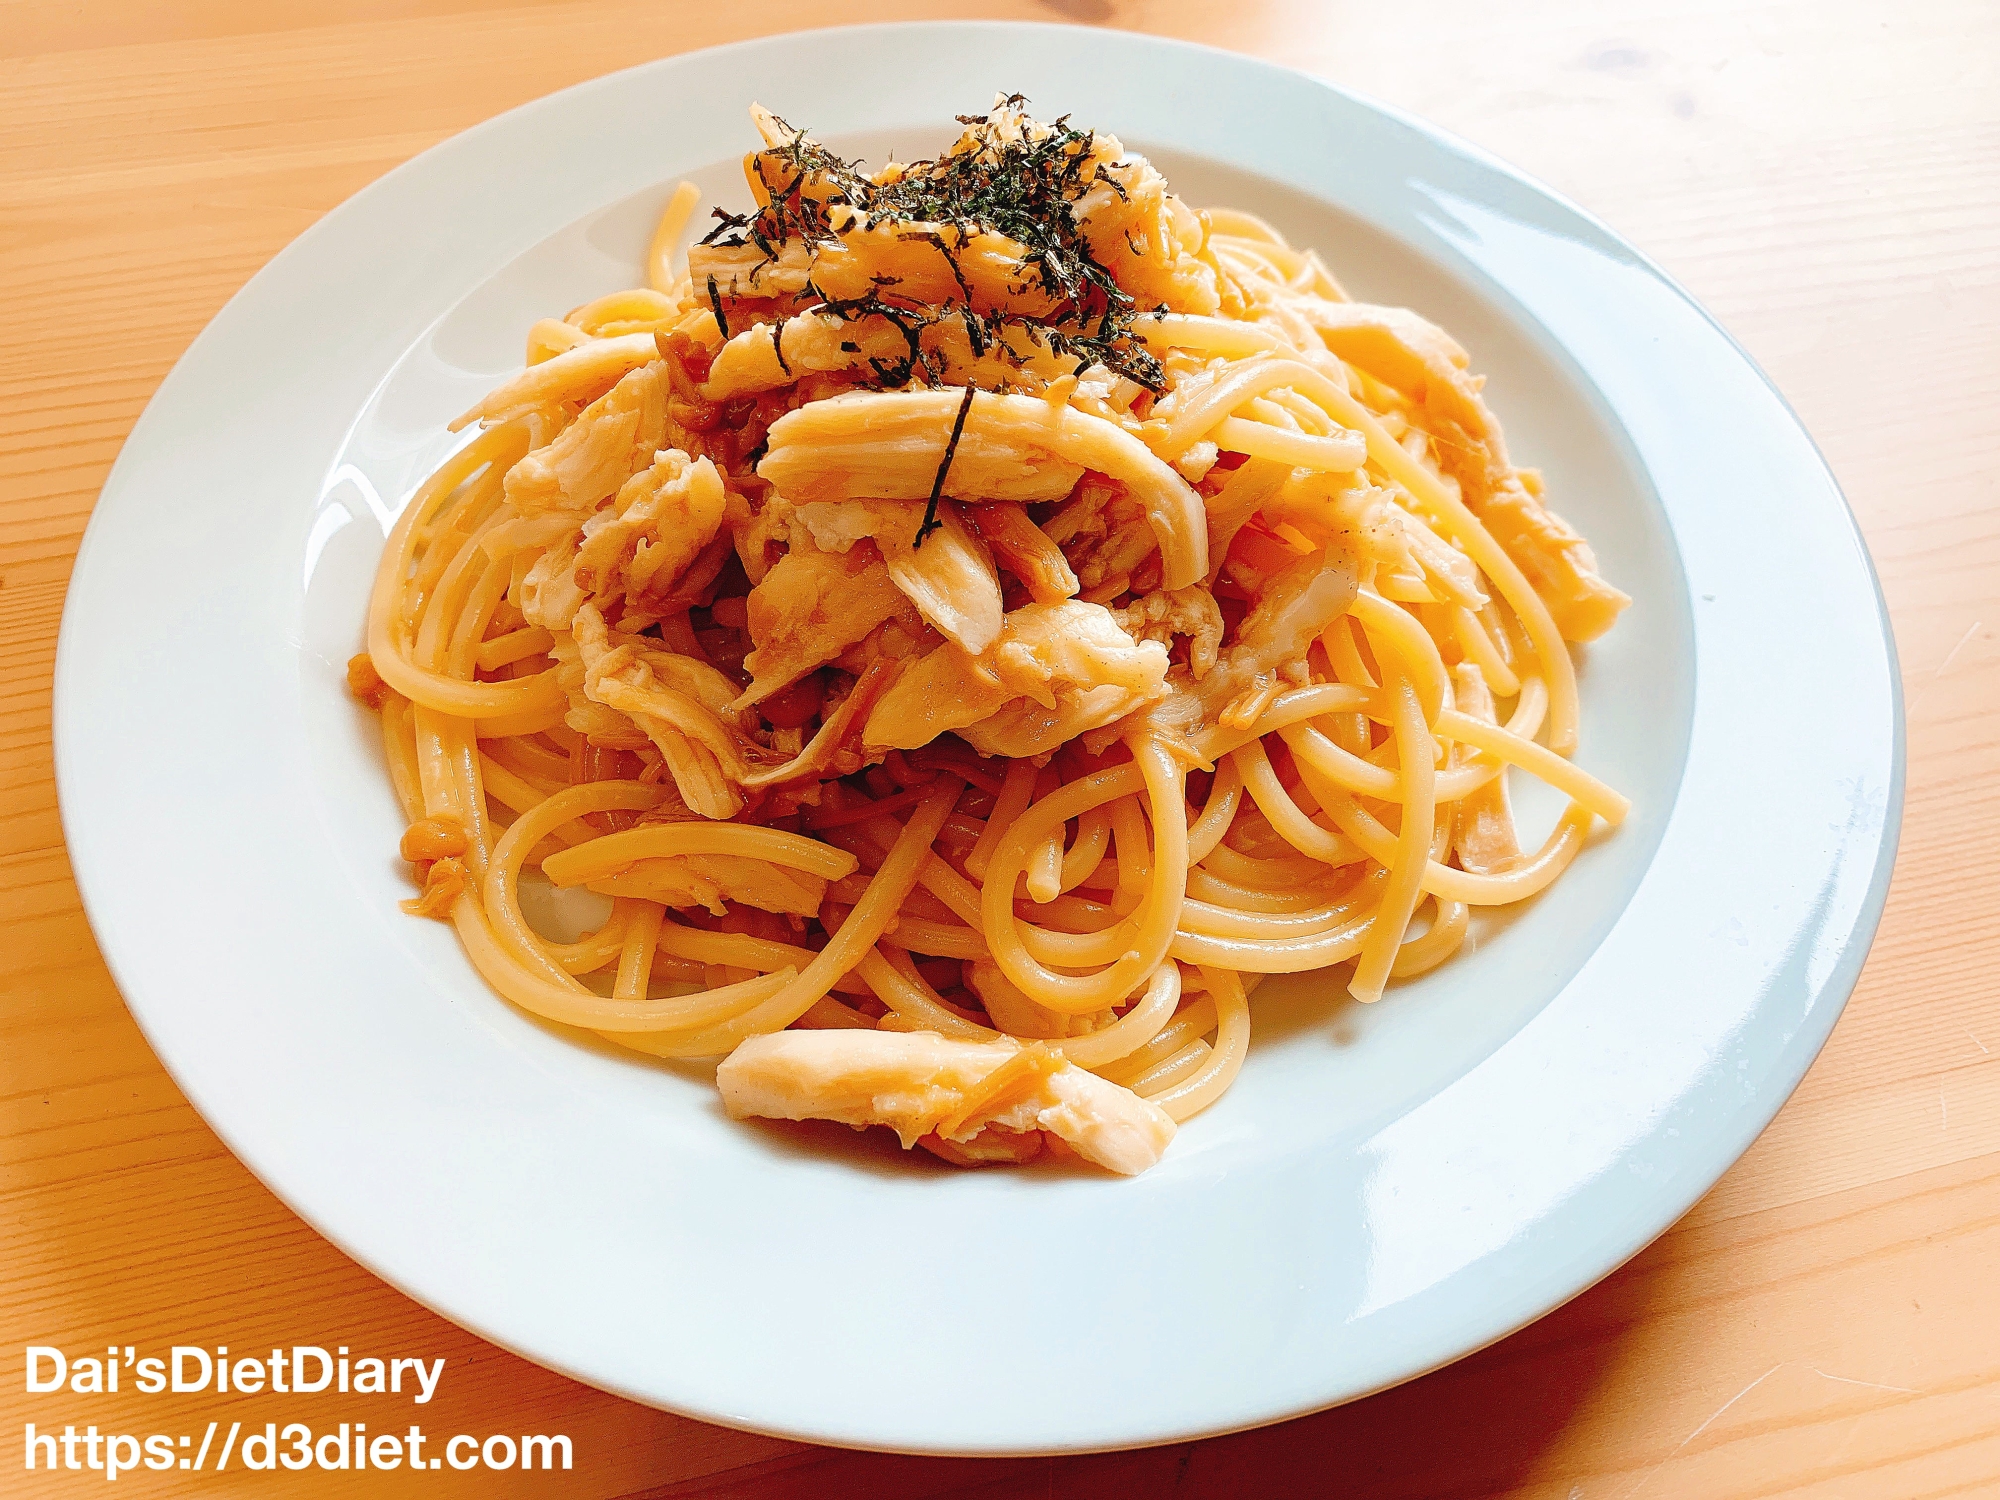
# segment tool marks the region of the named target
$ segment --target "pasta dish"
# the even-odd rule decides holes
[[[1626,799],[1576,766],[1578,690],[1568,643],[1599,637],[1629,602],[1510,454],[1461,347],[1413,311],[1353,302],[1321,261],[1248,214],[1184,204],[1148,162],[1105,133],[1032,119],[1017,95],[974,117],[941,157],[865,170],[759,107],[745,172],[753,202],[680,255],[700,194],[684,182],[668,201],[639,286],[530,327],[524,367],[453,424],[474,434],[413,494],[386,544],[349,685],[378,715],[423,915],[448,921],[486,982],[522,1010],[662,1058],[713,1058],[728,1113],[882,1126],[960,1166],[1069,1153],[1123,1174],[1142,1170],[1237,1077],[1251,1038],[1250,994],[1264,976],[1340,967],[1361,1002],[1452,958],[1477,907],[1523,902],[1561,876],[1598,820],[1619,823]],[[522,892],[541,883],[607,898],[601,926],[565,942],[531,925]],[[1545,842],[1523,849],[1509,799],[1510,767],[1569,799]]]

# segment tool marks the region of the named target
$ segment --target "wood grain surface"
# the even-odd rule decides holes
[[[1174,34],[1279,59],[1425,115],[1549,181],[1631,237],[1703,300],[1770,373],[1823,447],[1864,526],[1895,621],[1909,717],[1908,814],[1887,916],[1848,1013],[1800,1090],[1742,1162],[1673,1230],[1607,1282],[1505,1343],[1393,1393],[1272,1429],[1174,1448],[1065,1460],[918,1460],[836,1452],[727,1431],[641,1408],[566,1381],[447,1324],[364,1272],[277,1201],[213,1136],[151,1055],[94,948],[63,850],[50,757],[50,679],[65,583],[94,498],[122,441],[172,362],[235,289],[318,216],[410,155],[507,107],[609,70],[712,43],[859,18],[830,0],[734,6],[667,0],[93,0],[66,5],[0,0],[0,1416],[0,1493],[80,1495],[101,1473],[23,1473],[23,1421],[148,1433],[162,1421],[143,1396],[25,1397],[23,1346],[330,1343],[449,1361],[428,1432],[568,1433],[577,1457],[570,1475],[133,1473],[141,1494],[679,1496],[1339,1495],[1381,1500],[1501,1495],[1579,1500],[1986,1496],[2000,1494],[2000,781],[2000,14],[1989,2],[1590,0],[1363,5],[1287,0],[874,5],[870,19],[981,15],[1070,21]],[[216,1397],[203,1417],[289,1420],[294,1397]]]

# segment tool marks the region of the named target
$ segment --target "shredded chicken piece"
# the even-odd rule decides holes
[[[1357,577],[1353,559],[1343,551],[1331,548],[1306,558],[1276,576],[1238,627],[1233,643],[1220,654],[1217,668],[1200,681],[1198,696],[1207,719],[1227,718],[1232,705],[1264,697],[1284,685],[1301,685],[1311,677],[1306,655],[1312,644],[1334,620],[1350,609],[1357,592]]]
[[[621,486],[610,508],[596,512],[581,526],[584,538],[571,574],[577,586],[600,596],[617,589],[635,606],[663,596],[700,553],[715,539],[724,517],[726,495],[722,479],[709,458],[693,460],[679,450],[667,450]]]
[[[971,1142],[990,1126],[1016,1135],[1039,1129],[1057,1136],[1087,1160],[1123,1175],[1133,1175],[1157,1163],[1175,1134],[1174,1122],[1161,1108],[1042,1049],[1031,1050],[1006,1037],[992,1042],[959,1042],[931,1033],[858,1030],[790,1030],[746,1039],[719,1065],[715,1077],[730,1118],[829,1119],[860,1128],[881,1123],[895,1130],[906,1148],[933,1132],[949,1143]],[[1015,1070],[1005,1079],[995,1078],[1004,1067]]]
[[[732,705],[735,685],[712,666],[684,656],[652,648],[644,637],[623,637],[614,642],[599,610],[587,603],[578,610],[573,625],[576,646],[584,671],[584,692],[589,701],[626,716],[661,752],[688,807],[703,817],[730,818],[744,803],[732,782],[740,782],[750,767],[743,748],[751,743]]]
[[[462,861],[454,857],[446,857],[427,862],[419,868],[423,887],[421,896],[400,902],[402,909],[411,914],[442,919],[448,918],[451,908],[470,883],[470,875]]]
[[[963,395],[959,391],[859,393],[833,398],[791,412],[771,426],[768,451],[757,472],[795,502],[857,498],[927,499],[935,483]],[[995,499],[1032,503],[1058,499],[1070,493],[1085,465],[1033,440],[1048,435],[1049,415],[1058,410],[1039,400],[991,395],[973,401],[943,485],[944,496],[972,501]]]
[[[611,389],[588,406],[548,444],[525,455],[506,474],[505,491],[508,501],[524,516],[559,510],[585,516],[637,471],[650,464],[665,437],[668,382],[662,363],[655,361],[622,377]]]
[[[1075,596],[1080,583],[1058,545],[1029,517],[1022,506],[1002,501],[973,507],[966,516],[989,545],[996,559],[1026,585],[1035,602],[1054,603]]]
[[[1156,549],[1156,536],[1142,524],[1143,508],[1119,483],[1094,474],[1084,478],[1067,504],[1044,524],[1045,533],[1060,546],[1083,591],[1095,591],[1127,581]]]
[[[766,497],[761,506],[753,511],[748,504],[725,512],[725,524],[730,530],[737,555],[752,586],[762,582],[788,545],[794,509],[783,497],[774,493]]]
[[[743,661],[753,680],[736,701],[738,709],[752,705],[836,657],[907,606],[873,542],[862,542],[843,552],[829,552],[810,545],[795,545],[747,596],[747,624],[754,648]]]
[[[1189,666],[1194,680],[1201,681],[1216,664],[1225,623],[1213,595],[1200,584],[1176,590],[1157,590],[1135,599],[1129,605],[1110,610],[1113,617],[1132,639],[1170,644],[1175,636],[1187,636],[1190,641]]]
[[[1411,397],[1435,443],[1439,467],[1460,485],[1465,501],[1542,595],[1565,639],[1591,641],[1608,629],[1631,599],[1599,576],[1595,554],[1580,534],[1542,503],[1539,474],[1512,467],[1499,425],[1479,394],[1481,381],[1468,373],[1469,356],[1445,331],[1407,309],[1352,303],[1315,303],[1310,311],[1311,323],[1335,354]]]
[[[788,385],[803,372],[825,373],[859,367],[864,369],[869,358],[891,360],[907,351],[906,339],[885,319],[849,320],[816,311],[808,311],[774,323],[759,323],[732,335],[715,357],[701,395],[714,402]]]
[[[1202,440],[1171,460],[1176,471],[1192,484],[1199,483],[1208,473],[1219,459],[1220,450],[1216,442]]]
[[[814,402],[779,419],[769,430],[769,450],[756,471],[794,502],[856,498],[927,499],[940,482],[943,495],[964,500],[1048,501],[1068,496],[1086,467],[1118,479],[1140,506],[1162,553],[1167,587],[1179,587],[1201,578],[1208,567],[1206,521],[1200,498],[1182,477],[1124,428],[1088,413],[1028,396],[981,394],[972,399],[949,464],[943,461],[963,405],[960,391],[855,393]]]
[[[1220,296],[1214,269],[1198,256],[1207,236],[1201,217],[1167,189],[1163,176],[1142,157],[1129,153],[1112,137],[1102,137],[1120,159],[1107,167],[1103,178],[1077,202],[1076,215],[1099,258],[1141,305],[1201,316],[1220,310]]]
[[[895,222],[870,225],[865,214],[854,214],[834,241],[821,247],[813,263],[814,284],[832,298],[852,299],[873,293],[877,276],[895,276],[898,295],[926,304],[942,304],[965,297],[961,285],[971,288],[971,300],[976,311],[1005,306],[1038,318],[1048,313],[1055,303],[1022,272],[1027,249],[1007,236],[987,228],[940,224],[917,227]],[[947,249],[943,254],[924,237],[934,234]]]
[[[1382,566],[1389,577],[1408,580],[1426,594],[1477,611],[1487,603],[1475,564],[1398,501],[1398,493],[1350,474],[1293,474],[1259,508],[1267,522],[1287,521],[1315,540],[1337,543]]]
[[[976,658],[947,643],[908,667],[871,714],[863,738],[869,747],[911,749],[930,743],[939,733],[954,731],[983,754],[1021,758],[1047,753],[1078,734],[1116,721],[1164,696],[1167,650],[1156,642],[1134,642],[1104,607],[1079,601],[1024,606],[1005,615],[999,642]]]
[[[796,515],[820,549],[843,553],[864,537],[875,541],[891,579],[930,624],[964,650],[976,656],[999,637],[1002,611],[1001,590],[991,551],[954,502],[942,502],[937,513],[938,527],[917,544],[926,506],[919,501],[855,500],[812,502],[799,507]]]
[[[1207,582],[1213,584],[1221,572],[1237,533],[1267,504],[1275,498],[1293,472],[1275,461],[1264,459],[1251,459],[1232,472],[1206,503],[1210,565]]]
[[[524,619],[560,636],[569,629],[578,611],[589,600],[589,595],[576,581],[574,573],[581,541],[581,528],[573,523],[564,535],[550,543],[528,568],[517,593]]]
[[[772,913],[817,917],[825,894],[826,881],[821,877],[761,860],[726,854],[691,854],[641,859],[620,871],[585,882],[587,888],[605,895],[636,897],[675,907],[703,907],[718,917],[727,914],[726,902],[742,903]]]

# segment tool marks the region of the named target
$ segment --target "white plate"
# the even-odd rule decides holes
[[[260,1177],[348,1253],[431,1307],[513,1350],[612,1391],[723,1423],[848,1445],[959,1453],[1079,1450],[1188,1438],[1308,1412],[1403,1380],[1498,1338],[1601,1278],[1683,1213],[1767,1123],[1818,1051],[1851,987],[1880,912],[1900,814],[1902,749],[1896,665],[1866,553],[1834,483],[1780,397],[1699,308],[1614,234],[1516,173],[1421,124],[1267,63],[1123,33],[997,25],[921,25],[788,36],[655,63],[548,97],[443,143],[330,213],[232,299],[160,388],[106,483],[75,570],[57,665],[57,758],[69,851],[104,954],[158,1053],[208,1120]],[[1251,208],[1324,253],[1357,296],[1417,306],[1470,347],[1510,436],[1636,603],[1584,665],[1582,763],[1633,795],[1638,811],[1530,909],[1481,931],[1477,949],[1365,1010],[1311,976],[1259,992],[1252,1055],[1236,1087],[1139,1180],[1037,1171],[956,1174],[836,1129],[818,1136],[724,1121],[705,1068],[656,1065],[535,1024],[488,993],[444,926],[400,915],[399,820],[368,719],[342,692],[373,563],[394,510],[451,443],[442,425],[515,364],[530,321],[635,281],[654,214],[679,176],[738,202],[752,97],[875,159],[941,147],[951,118],[1013,88],[1152,154],[1189,199]]]

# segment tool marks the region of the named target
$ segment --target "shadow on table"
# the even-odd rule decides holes
[[[1560,1436],[1618,1359],[1622,1333],[1645,1318],[1643,1303],[1664,1290],[1646,1268],[1657,1252],[1650,1253],[1548,1317],[1476,1355],[1375,1397],[1273,1427],[1195,1443],[1118,1453],[1049,1459],[957,1459],[907,1457],[814,1449],[684,1485],[642,1490],[624,1500],[818,1500],[925,1500],[929,1497],[1060,1500],[1166,1495],[1214,1500],[1262,1500],[1276,1496],[1339,1496],[1343,1500],[1463,1500],[1508,1494],[1528,1485],[1559,1497],[1570,1493],[1561,1471]]]

